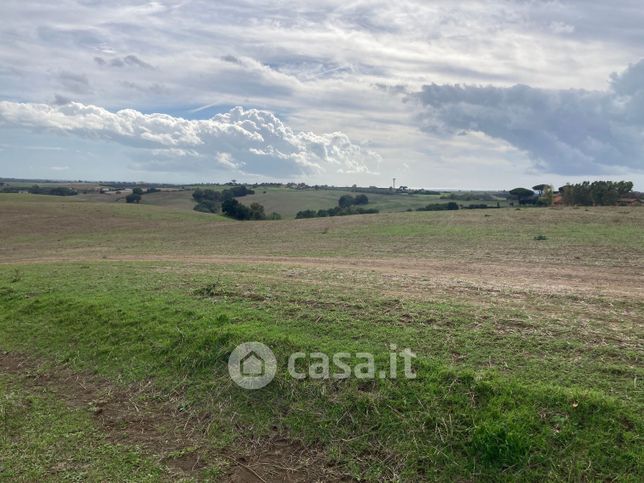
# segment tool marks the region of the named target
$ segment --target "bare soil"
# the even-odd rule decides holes
[[[213,421],[213,415],[181,410],[181,394],[174,394],[164,398],[155,393],[153,381],[127,386],[118,386],[96,375],[85,373],[77,373],[64,366],[55,366],[25,355],[12,352],[0,352],[0,372],[18,377],[23,388],[34,393],[52,395],[72,409],[88,411],[96,424],[111,442],[138,447],[168,467],[175,479],[190,478],[200,479],[201,470],[214,465],[227,468],[223,481],[240,483],[253,482],[283,482],[348,481],[339,471],[325,462],[321,453],[277,432],[270,437],[247,442],[242,446],[217,453],[207,443],[208,430]]]

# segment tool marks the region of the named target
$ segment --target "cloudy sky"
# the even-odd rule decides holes
[[[412,187],[497,189],[588,179],[628,179],[644,190],[644,11],[640,0],[518,0],[512,1],[348,0],[276,1],[258,0],[161,0],[152,2],[128,0],[2,0],[0,11],[0,177],[143,180],[177,182],[243,180],[299,180],[311,183],[390,185],[392,176]]]

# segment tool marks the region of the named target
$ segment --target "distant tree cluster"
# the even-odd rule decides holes
[[[162,191],[155,187],[149,187],[144,190],[142,187],[135,187],[132,189],[132,193],[126,196],[126,203],[134,203],[139,204],[142,200],[142,196],[145,194],[149,194],[154,193]]]
[[[264,220],[268,219],[275,220],[282,219],[278,213],[273,213],[266,215],[264,206],[256,202],[251,203],[249,207],[239,202],[236,198],[254,194],[255,191],[244,186],[240,185],[234,185],[229,188],[219,191],[208,189],[197,188],[193,193],[192,197],[197,203],[193,210],[209,213],[217,213],[221,212],[224,215],[237,220]]]
[[[420,195],[440,195],[442,192],[423,189],[411,189],[406,186],[401,186],[395,189],[392,187],[380,187],[374,186],[364,187],[360,187],[354,184],[350,187],[343,186],[321,185],[309,185],[305,183],[296,183],[293,182],[282,185],[288,188],[298,190],[324,190],[347,191],[372,194],[393,195],[397,194]]]
[[[494,195],[490,193],[482,192],[464,192],[462,193],[451,193],[445,194],[440,197],[442,199],[460,201],[495,201],[496,199]]]
[[[369,203],[368,197],[364,194],[360,194],[355,197],[351,195],[344,195],[339,198],[338,203],[339,208],[347,208],[351,206],[358,205],[365,205]]]
[[[245,186],[233,186],[222,191],[218,191],[210,189],[205,189],[197,188],[193,193],[192,197],[197,203],[193,210],[209,213],[219,213],[222,203],[236,198],[254,194],[254,190],[249,189]]]
[[[439,203],[429,204],[424,207],[417,208],[416,211],[438,211],[457,210],[461,207],[455,202],[451,201],[447,203]]]
[[[296,215],[296,219],[323,217],[342,216],[364,214],[372,214],[379,213],[379,210],[375,209],[362,208],[361,205],[365,205],[369,203],[368,196],[361,194],[356,196],[346,195],[341,196],[338,201],[338,206],[329,209],[311,210],[305,210],[299,211]]]
[[[77,190],[67,187],[58,186],[50,187],[42,187],[38,185],[34,185],[28,188],[9,186],[2,189],[2,192],[9,193],[17,193],[22,191],[26,191],[31,194],[47,195],[58,196],[74,196],[78,194]]]
[[[633,182],[622,181],[618,182],[606,181],[599,181],[591,182],[586,181],[576,184],[567,184],[559,189],[563,203],[567,205],[596,206],[610,206],[618,204],[619,200],[632,192],[633,186]]]
[[[234,198],[230,198],[223,202],[221,207],[223,215],[239,220],[261,220],[266,219],[264,208],[260,203],[253,203],[249,206],[244,205]]]
[[[496,206],[488,206],[490,205],[484,203],[478,204],[473,204],[462,206],[463,209],[487,209],[500,208],[500,204],[501,203],[497,202]]]

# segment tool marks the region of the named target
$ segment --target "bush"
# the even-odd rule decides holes
[[[258,203],[252,203],[249,207],[241,203],[234,198],[232,199],[228,199],[223,202],[221,206],[221,210],[224,215],[239,220],[265,220],[266,218],[264,207]]]
[[[315,211],[313,210],[302,210],[304,211],[299,211],[296,215],[296,219],[311,218],[315,218],[317,215]]]
[[[324,217],[342,216],[364,214],[375,214],[380,212],[376,209],[369,209],[351,206],[343,208],[338,206],[326,210],[322,209],[317,211],[313,210],[302,210],[296,214],[296,219]]]
[[[355,205],[365,205],[369,203],[369,201],[368,197],[364,194],[360,194],[356,196],[354,202]]]
[[[126,203],[140,203],[141,199],[141,194],[132,192],[134,193],[132,193],[126,196]]]
[[[256,202],[252,203],[251,204],[249,210],[249,219],[254,220],[262,220],[266,219],[265,211],[263,205],[260,204]]]
[[[352,205],[355,204],[355,199],[353,196],[349,195],[344,195],[339,198],[338,202],[338,206],[341,208],[347,208]]]
[[[467,206],[464,206],[464,208],[469,209],[486,209],[491,208],[486,204],[471,204]]]
[[[210,200],[204,200],[197,204],[194,208],[195,212],[196,211],[207,213],[219,213],[220,204]]]
[[[439,203],[429,204],[424,207],[419,208],[415,211],[436,211],[459,210],[459,205],[455,202],[449,202],[447,203]]]

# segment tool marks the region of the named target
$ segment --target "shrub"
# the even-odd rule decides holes
[[[134,193],[132,193],[126,196],[126,203],[140,203],[141,199],[141,194],[132,192]]]
[[[203,200],[194,207],[194,210],[197,211],[207,213],[218,213],[220,208],[219,203],[209,200]]]
[[[459,205],[455,202],[449,202],[447,203],[439,203],[429,204],[424,207],[418,208],[417,207],[417,211],[436,211],[459,210]]]
[[[364,194],[360,194],[356,196],[354,202],[355,205],[365,205],[369,203],[369,201],[368,197]]]
[[[263,205],[260,204],[256,202],[252,202],[249,208],[249,219],[256,220],[262,220],[266,219],[266,217]]]
[[[355,199],[353,196],[349,195],[344,195],[339,198],[338,202],[338,206],[341,208],[347,208],[352,205],[355,204]]]
[[[313,210],[302,210],[304,211],[299,211],[296,215],[296,219],[311,218],[313,218],[317,216],[316,212]]]

